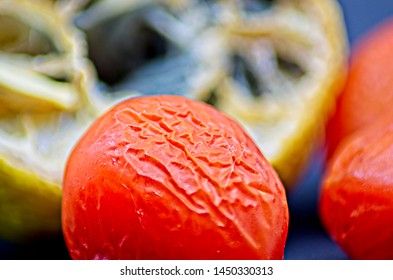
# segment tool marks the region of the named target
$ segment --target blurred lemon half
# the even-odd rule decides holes
[[[334,105],[335,98],[342,86],[346,76],[347,45],[346,34],[340,7],[335,0],[278,0],[274,1],[252,0],[202,1],[191,0],[131,1],[101,0],[80,14],[78,22],[87,35],[91,58],[97,69],[99,78],[104,85],[105,91],[116,92],[131,90],[146,94],[178,94],[204,101],[227,113],[241,122],[276,169],[287,188],[291,189],[303,175],[314,151],[321,143],[325,122]]]
[[[0,238],[12,240],[24,240],[47,234],[61,233],[60,218],[61,185],[64,164],[70,150],[84,130],[98,114],[88,95],[90,85],[92,84],[91,69],[88,62],[83,58],[85,54],[85,46],[82,34],[76,31],[66,18],[55,12],[48,6],[32,1],[2,1],[0,3],[0,167]]]
[[[340,8],[336,1],[325,0],[321,1],[306,0],[294,1],[253,1],[231,1],[225,20],[226,31],[223,39],[228,59],[225,77],[214,90],[214,105],[242,122],[271,163],[275,167],[286,187],[290,189],[298,183],[310,163],[313,154],[322,144],[325,123],[334,107],[336,97],[342,87],[346,77],[347,55],[347,41]]]

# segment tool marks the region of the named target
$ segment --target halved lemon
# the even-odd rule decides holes
[[[215,90],[215,106],[241,121],[277,171],[286,186],[290,188],[295,185],[304,173],[313,153],[322,144],[325,123],[334,106],[335,99],[342,87],[346,77],[347,51],[346,37],[339,6],[335,1],[326,0],[322,1],[303,0],[299,1],[286,1],[231,1],[224,24],[226,26],[225,41],[228,65],[225,77]]]
[[[131,90],[146,94],[178,94],[204,101],[231,115],[243,124],[276,169],[287,188],[291,189],[298,181],[310,161],[310,157],[323,138],[323,127],[346,77],[347,43],[345,29],[340,8],[335,0],[278,0],[274,1],[248,0],[209,1],[175,0],[150,1],[144,0],[128,1],[102,0],[80,14],[76,23],[87,33],[90,57],[97,69],[98,76],[106,91],[114,92]]]
[[[65,19],[48,7],[31,1],[4,1],[0,2],[0,167],[0,238],[15,240],[33,238],[39,235],[57,233],[61,233],[60,218],[61,185],[64,164],[70,150],[84,130],[98,114],[88,95],[89,89],[92,85],[89,64],[84,58],[85,50],[83,35],[79,32]]]
[[[40,236],[60,233],[60,215],[61,187],[64,164],[71,149],[86,128],[94,118],[88,111],[79,110],[75,112],[24,114],[19,114],[0,119],[0,237],[11,240],[24,240]]]

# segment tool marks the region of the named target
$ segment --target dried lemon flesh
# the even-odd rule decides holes
[[[245,11],[244,1],[232,1],[231,16],[227,18],[225,23],[228,27],[227,40],[228,52],[239,56],[245,63],[241,76],[237,75],[236,63],[232,63],[223,82],[215,89],[216,99],[215,106],[241,121],[273,165],[288,188],[296,184],[310,161],[312,155],[321,143],[325,122],[333,108],[335,99],[342,86],[346,76],[347,48],[346,37],[339,6],[335,1],[303,1],[272,1],[268,9]]]
[[[78,94],[75,84],[81,77],[81,73],[78,69],[79,65],[76,59],[81,51],[82,35],[75,32],[73,26],[65,22],[63,18],[48,7],[28,1],[0,1],[0,28],[7,31],[0,35],[0,88],[2,105],[0,110],[1,114],[16,112],[63,110],[72,110],[80,105]]]
[[[195,1],[191,0],[167,1],[128,1],[101,0],[79,15],[79,26],[86,31],[90,52],[90,57],[97,68],[98,76],[107,91],[131,90],[146,94],[178,94],[204,101],[211,104],[235,118],[243,124],[276,169],[287,187],[292,188],[298,181],[323,135],[323,127],[346,75],[347,41],[340,8],[335,0],[314,1],[308,0],[290,1],[286,0],[268,1]]]
[[[48,6],[31,1],[0,1],[0,27],[2,31],[0,37],[0,206],[0,237],[12,240],[22,240],[46,234],[61,233],[60,216],[61,187],[64,165],[69,152],[84,130],[98,115],[96,107],[91,103],[91,98],[88,94],[92,85],[91,70],[85,57],[85,45],[82,33],[76,30],[67,18],[63,17]]]

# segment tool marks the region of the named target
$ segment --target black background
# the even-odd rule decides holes
[[[322,227],[318,218],[317,208],[319,183],[323,167],[323,162],[320,155],[316,155],[314,162],[313,167],[308,174],[307,178],[296,191],[288,195],[288,200],[291,216],[289,233],[285,253],[285,259],[300,259],[304,260],[323,259],[347,259],[347,256],[329,238]],[[388,17],[393,15],[393,0],[342,0],[338,1],[341,5],[347,30],[348,40],[351,46],[367,32]],[[11,244],[5,241],[0,240],[0,259],[70,259],[62,237],[58,237],[48,238],[31,243],[23,244]]]

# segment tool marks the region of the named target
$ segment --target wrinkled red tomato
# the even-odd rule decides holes
[[[161,96],[134,98],[120,103],[94,123],[74,149],[69,158],[64,177],[62,212],[62,223],[66,243],[73,259],[282,259],[288,230],[288,209],[284,188],[274,170],[251,139],[235,121],[208,105],[178,96]]]
[[[331,236],[352,259],[393,259],[393,167],[392,163],[393,155],[393,124],[385,120],[381,120],[373,124],[367,126],[348,137],[337,149],[332,157],[328,171],[322,185],[320,203],[320,215],[325,228]]]
[[[391,109],[393,102],[393,79],[391,74],[393,70],[393,16],[378,25],[362,37],[354,46],[351,56],[347,81],[342,93],[339,97],[335,113],[329,121],[327,129],[327,146],[328,158],[332,155],[335,149],[344,138],[362,127],[375,121],[380,118],[392,118]]]

